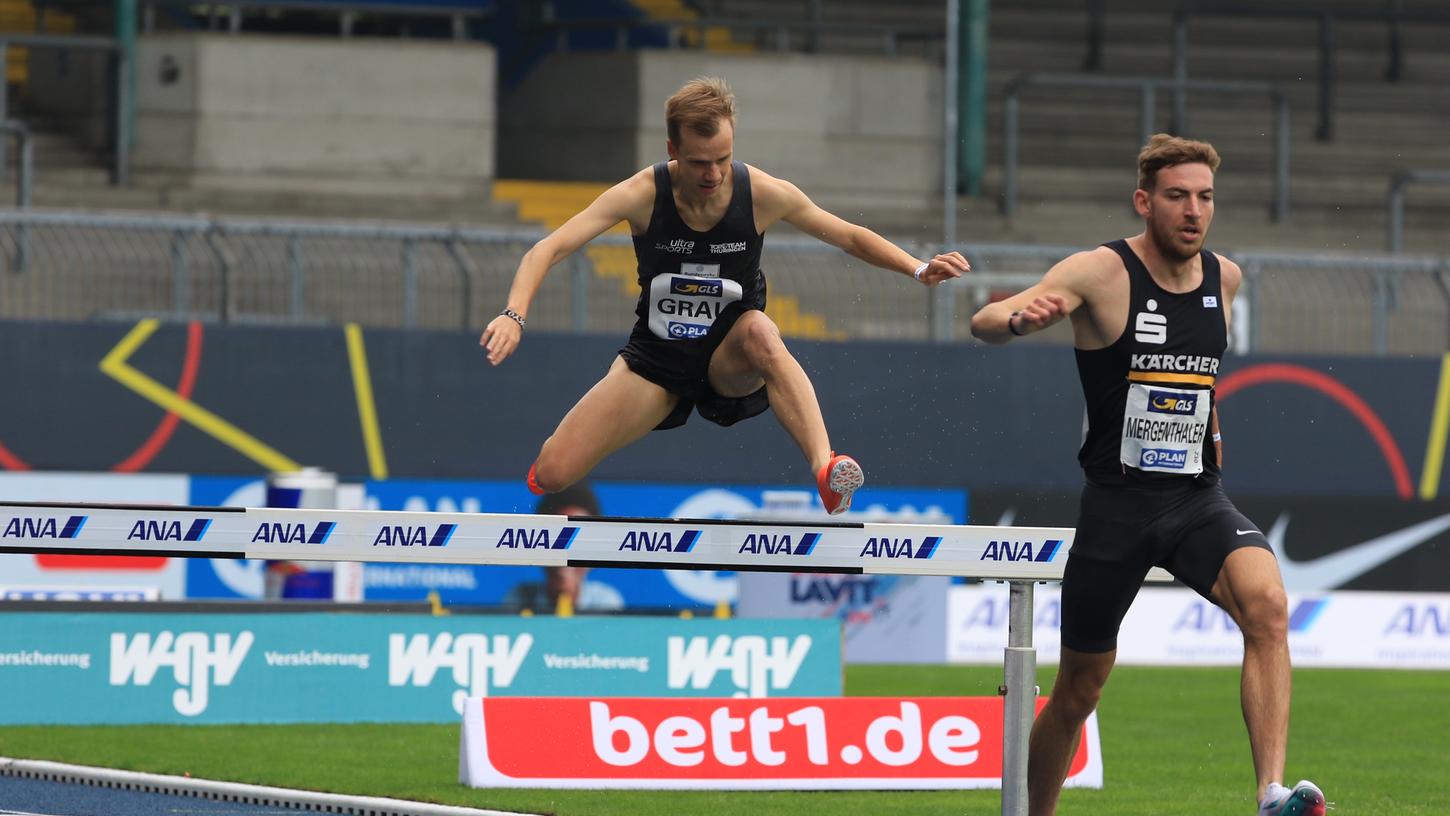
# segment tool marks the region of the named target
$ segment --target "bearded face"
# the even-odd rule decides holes
[[[1213,190],[1213,172],[1206,164],[1190,163],[1164,168],[1157,172],[1153,191],[1138,190],[1135,196],[1135,205],[1147,224],[1147,235],[1165,257],[1182,261],[1193,258],[1203,247],[1214,213]]]

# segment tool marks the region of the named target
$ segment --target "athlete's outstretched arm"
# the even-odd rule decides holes
[[[1101,265],[1101,259],[1095,250],[1072,255],[1052,267],[1037,284],[1010,297],[984,306],[972,318],[971,329],[974,336],[988,343],[998,344],[1045,329],[1066,317],[1083,304],[1088,296],[1092,280]]]
[[[923,262],[870,229],[850,223],[821,208],[790,182],[774,178],[751,167],[752,188],[761,222],[761,229],[777,221],[783,221],[874,266],[912,276],[925,285],[932,286],[970,271],[970,263],[958,252],[943,253]]]
[[[507,309],[520,317],[518,321],[504,313],[489,322],[480,339],[480,345],[486,348],[489,362],[497,366],[516,349],[521,339],[522,327],[519,321],[527,317],[529,305],[549,270],[591,240],[622,221],[637,218],[641,208],[645,208],[646,218],[654,197],[653,180],[641,173],[616,185],[603,193],[587,207],[537,243],[524,254],[516,271],[506,304]]]

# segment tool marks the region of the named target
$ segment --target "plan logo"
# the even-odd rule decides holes
[[[190,717],[200,715],[208,708],[211,684],[221,687],[230,686],[255,639],[251,631],[242,631],[234,637],[228,633],[182,632],[161,631],[153,637],[149,632],[129,636],[124,633],[111,633],[109,684],[113,686],[149,686],[161,668],[171,668],[174,682],[180,687],[172,694],[172,705],[178,713]]]
[[[440,670],[448,669],[454,683],[462,687],[452,693],[452,707],[461,716],[465,698],[487,696],[491,688],[505,688],[510,687],[533,644],[533,636],[526,633],[514,638],[504,635],[464,634],[456,636],[447,632],[432,636],[425,634],[389,634],[388,684],[394,687],[409,686],[429,688]]]
[[[1183,469],[1187,466],[1187,450],[1162,449],[1157,448],[1144,448],[1140,454],[1140,468]]]

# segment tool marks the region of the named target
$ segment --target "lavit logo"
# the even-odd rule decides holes
[[[1149,299],[1145,304],[1147,311],[1137,313],[1134,339],[1139,342],[1157,344],[1162,344],[1166,342],[1167,328],[1167,317],[1156,313],[1158,305],[1156,299]]]
[[[243,631],[235,636],[225,633],[184,632],[180,634],[164,631],[153,636],[148,632],[131,636],[120,632],[111,634],[110,686],[123,686],[133,683],[138,686],[149,686],[161,668],[170,667],[175,682],[180,686],[172,695],[173,706],[178,713],[188,717],[200,715],[208,708],[211,684],[223,687],[231,685],[254,640],[253,632]]]
[[[452,633],[442,633],[436,636],[393,634],[389,635],[389,685],[396,687],[411,685],[417,687],[430,687],[440,669],[451,670],[453,681],[461,687],[452,694],[452,704],[455,712],[461,715],[465,698],[487,696],[491,686],[501,688],[510,686],[533,644],[533,636],[526,633],[514,638],[504,635],[463,634],[455,637]]]
[[[713,637],[691,637],[672,636],[667,640],[668,652],[667,684],[670,689],[707,690],[713,685],[717,674],[727,671],[736,690],[732,697],[766,697],[768,689],[782,690],[790,687],[812,645],[812,637],[803,634],[794,638],[753,636],[733,637],[720,635]]]

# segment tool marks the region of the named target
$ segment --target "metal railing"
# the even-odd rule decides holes
[[[1385,22],[1388,27],[1386,80],[1397,81],[1403,74],[1403,53],[1400,24],[1406,22],[1429,24],[1450,25],[1450,10],[1405,9],[1399,0],[1392,0],[1381,8],[1364,7],[1360,8],[1330,9],[1307,7],[1275,7],[1271,5],[1212,0],[1208,2],[1189,2],[1181,4],[1173,13],[1173,51],[1174,78],[1180,82],[1188,80],[1188,31],[1190,16],[1229,16],[1264,19],[1297,19],[1315,21],[1319,27],[1318,58],[1319,83],[1318,116],[1315,133],[1318,140],[1331,141],[1334,133],[1333,113],[1335,90],[1336,23],[1340,21],[1369,22]],[[1175,102],[1173,123],[1175,131],[1180,132],[1187,127],[1187,99],[1180,96]]]
[[[111,181],[114,186],[125,186],[129,180],[129,162],[132,142],[131,121],[128,112],[132,104],[130,74],[133,68],[126,50],[117,38],[96,36],[0,33],[0,65],[6,64],[9,48],[13,46],[89,50],[106,52],[111,58],[113,91],[109,133],[112,158]],[[5,83],[0,83],[0,121],[8,118],[8,91]],[[0,167],[6,166],[4,141],[0,139]]]
[[[1274,144],[1273,153],[1274,191],[1270,211],[1270,218],[1278,223],[1286,219],[1289,211],[1289,109],[1286,96],[1276,83],[1191,80],[1178,80],[1170,78],[1029,73],[1018,76],[1006,84],[1003,120],[1004,136],[1003,187],[1000,208],[1003,215],[1010,217],[1015,213],[1017,201],[1017,176],[1020,134],[1019,119],[1019,96],[1022,88],[1035,87],[1129,90],[1139,90],[1139,145],[1146,144],[1156,130],[1157,113],[1156,94],[1158,89],[1170,88],[1180,100],[1191,91],[1195,92],[1268,96],[1272,104],[1274,120]]]
[[[191,15],[198,9],[204,9],[209,30],[221,30],[220,20],[225,20],[225,30],[233,35],[242,31],[246,13],[282,11],[305,12],[330,11],[338,15],[339,36],[351,37],[360,15],[376,15],[406,18],[442,18],[450,21],[450,33],[454,40],[468,39],[468,21],[485,19],[494,13],[494,8],[480,8],[476,4],[437,2],[431,5],[419,5],[361,0],[231,0],[212,3],[196,3],[185,0],[150,0],[142,6],[141,30],[149,34],[156,30],[157,8],[177,8]]]
[[[1397,173],[1392,179],[1388,198],[1387,251],[1393,253],[1400,253],[1403,243],[1405,193],[1408,186],[1415,184],[1425,184],[1450,186],[1450,170],[1414,169]]]
[[[496,315],[505,301],[519,258],[544,232],[419,225],[93,214],[0,210],[0,253],[12,258],[20,235],[28,235],[30,260],[23,273],[0,275],[0,318],[88,320],[152,316],[234,323],[336,324],[477,331]],[[1235,308],[1236,349],[1273,353],[1440,354],[1450,347],[1450,258],[1227,251],[1245,272]],[[769,238],[762,262],[769,282],[771,313],[786,336],[822,339],[939,342],[970,342],[970,318],[982,305],[1036,283],[1051,266],[1082,247],[980,243],[957,246],[973,263],[972,274],[933,289],[875,268],[811,238]],[[546,277],[529,311],[529,331],[628,333],[638,293],[630,237],[611,233],[596,240]],[[1070,346],[1073,334],[1066,322],[1020,342]],[[921,258],[942,250],[936,244],[907,246]]]
[[[697,45],[703,48],[706,43],[706,32],[714,28],[748,32],[753,41],[780,52],[793,51],[798,41],[802,50],[817,51],[820,35],[827,34],[879,38],[883,55],[892,56],[898,55],[902,41],[937,41],[943,38],[942,30],[930,27],[905,25],[827,22],[819,20],[772,19],[768,20],[732,17],[703,17],[660,19],[600,19],[550,20],[537,25],[536,30],[556,36],[557,51],[564,52],[572,50],[568,35],[578,31],[613,31],[616,50],[627,50],[634,47],[632,37],[644,32],[664,32],[667,46],[673,48],[685,47],[688,43],[686,32],[695,32]]]
[[[19,210],[29,210],[32,199],[34,156],[33,139],[30,129],[22,122],[15,120],[2,120],[0,124],[0,132],[7,136],[13,136],[18,143],[17,158],[17,198],[16,205]],[[22,225],[17,227],[14,237],[14,244],[11,260],[11,269],[15,272],[24,272],[29,262],[29,241],[28,228]],[[0,160],[4,159],[4,154],[0,152]],[[0,66],[4,65],[4,61],[0,61]]]

